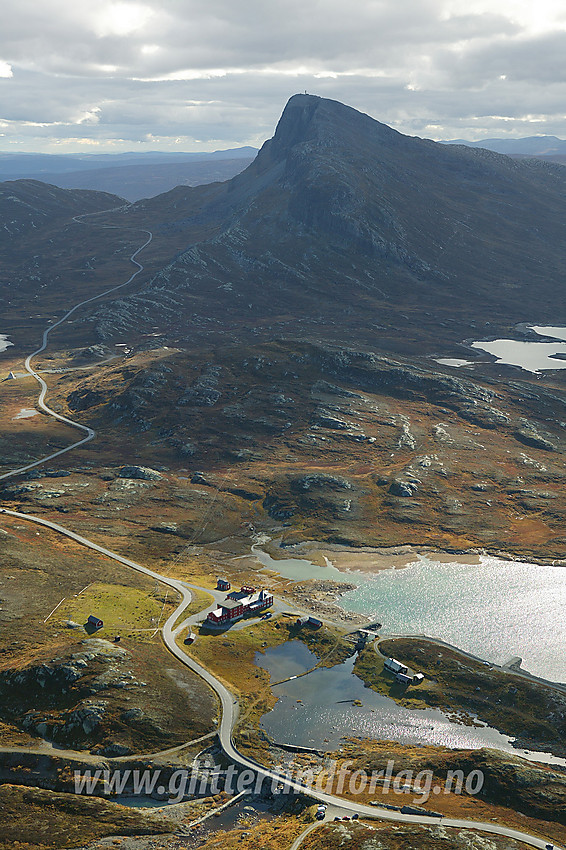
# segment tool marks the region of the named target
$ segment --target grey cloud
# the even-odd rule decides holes
[[[94,144],[122,140],[122,146],[200,147],[258,143],[270,136],[287,98],[297,91],[305,90],[344,101],[405,132],[441,137],[473,135],[488,126],[529,136],[538,131],[561,134],[564,96],[564,32],[531,39],[501,13],[471,14],[462,0],[460,14],[443,17],[444,0],[351,0],[347,4],[340,0],[228,0],[136,0],[136,4],[150,11],[125,36],[102,25],[100,16],[113,0],[42,0],[5,0],[0,38],[0,59],[13,64],[13,78],[0,80],[1,148],[22,141],[30,150],[35,138],[44,147],[51,140],[81,139]],[[188,69],[204,72],[224,68],[224,76],[186,80],[162,79]],[[547,124],[528,129],[528,112],[546,115]]]
[[[504,76],[511,80],[542,84],[566,82],[566,32],[562,31],[529,38],[523,37],[511,40],[502,40],[480,47],[472,47],[455,57],[444,56],[441,65],[455,83],[460,86],[480,85],[489,80]]]

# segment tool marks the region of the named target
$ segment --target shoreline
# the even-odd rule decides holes
[[[10,347],[14,346],[14,343],[9,340],[8,335],[0,333],[0,353],[4,352]]]
[[[403,546],[376,549],[365,546],[362,553],[368,556],[372,564],[360,567],[357,562],[355,567],[352,560],[359,558],[359,551],[339,544],[319,544],[314,541],[307,541],[287,547],[281,546],[278,540],[269,538],[255,542],[250,555],[254,557],[254,549],[260,549],[275,562],[268,568],[262,567],[289,581],[289,596],[299,605],[322,618],[333,619],[338,624],[362,627],[375,621],[377,617],[345,607],[343,597],[359,587],[369,576],[381,573],[385,570],[399,570],[409,565],[418,563],[420,554],[430,558],[433,550],[428,546],[428,553],[415,551],[415,547]],[[277,552],[293,559],[303,560],[311,567],[331,567],[341,577],[324,575],[317,577],[309,571],[308,577],[292,579],[277,571],[277,560],[285,561],[285,557],[275,558]],[[519,665],[517,672],[524,677],[562,692],[566,691],[566,679],[563,683],[558,676],[548,677],[539,673],[533,673]],[[501,662],[483,658],[476,653],[460,647],[451,639],[432,635],[428,639],[450,646],[454,650],[500,669],[506,669],[507,665]],[[441,564],[458,563],[474,566],[482,564],[482,558],[497,556],[474,553],[474,561],[464,554],[456,558],[448,552],[443,552],[443,556],[433,558]],[[398,636],[414,637],[414,630],[403,633],[399,629]],[[558,566],[554,563],[532,563],[533,566]],[[521,655],[522,647],[515,651],[515,656]],[[335,558],[336,554],[345,556],[339,559]],[[383,563],[385,557],[390,563]],[[530,562],[521,561],[525,566]],[[335,556],[331,561],[329,555]]]
[[[514,553],[503,550],[481,547],[475,547],[468,549],[459,549],[434,547],[429,544],[400,544],[384,547],[373,547],[367,546],[355,547],[344,544],[329,543],[310,540],[287,544],[278,541],[273,537],[270,542],[275,550],[281,553],[281,560],[291,556],[300,557],[311,552],[326,551],[355,557],[359,554],[366,554],[386,558],[401,557],[406,558],[406,564],[416,562],[420,554],[443,563],[452,562],[470,564],[478,564],[481,557],[492,557],[507,561],[517,561],[524,564],[531,564],[538,566],[566,567],[566,558],[544,558],[524,553]],[[386,565],[377,569],[385,569],[390,568]],[[359,567],[356,571],[365,572]]]

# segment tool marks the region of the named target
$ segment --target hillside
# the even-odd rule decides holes
[[[536,160],[518,161],[490,152],[407,137],[344,105],[308,95],[295,95],[286,106],[275,133],[244,172],[221,186],[179,188],[114,215],[108,222],[152,226],[156,239],[152,251],[168,246],[153,266],[155,273],[136,294],[97,316],[98,332],[104,337],[158,323],[174,338],[217,342],[224,334],[342,338],[345,329],[366,345],[399,349],[398,336],[416,350],[437,337],[440,324],[443,328],[441,341],[459,341],[469,335],[469,328],[491,322],[503,327],[522,320],[556,318],[565,269],[565,175],[562,169]]]
[[[14,240],[20,239],[28,241],[32,232],[48,228],[75,215],[92,213],[124,204],[123,199],[113,194],[82,190],[67,190],[35,180],[16,180],[0,184],[0,214],[4,230],[10,237],[10,246],[13,250]],[[0,243],[0,248],[7,249],[8,245]]]
[[[563,169],[534,162],[517,162],[500,154],[409,138],[340,103],[298,94],[288,102],[274,135],[246,170],[227,182],[174,191],[88,219],[89,226],[62,217],[27,231],[27,254],[7,249],[4,284],[9,295],[2,331],[16,344],[4,358],[29,350],[29,334],[83,295],[100,292],[131,274],[130,254],[153,232],[153,240],[141,255],[146,267],[129,290],[79,312],[56,332],[39,366],[71,369],[52,381],[51,396],[58,409],[98,429],[96,447],[87,450],[100,466],[113,468],[127,462],[180,470],[197,502],[203,496],[198,471],[211,475],[210,493],[220,486],[221,530],[235,533],[252,506],[258,523],[286,522],[288,540],[321,539],[375,545],[410,543],[462,549],[478,546],[544,558],[562,556],[566,505],[563,488],[565,373],[552,372],[537,376],[481,363],[462,373],[434,362],[441,353],[455,354],[463,340],[499,333],[521,321],[562,323],[565,209]],[[5,443],[5,465],[39,455],[47,437],[38,420],[8,427],[13,434]],[[60,191],[25,181],[11,185],[44,195],[118,207],[118,198]],[[168,492],[166,517],[174,524],[182,513],[186,534],[198,533],[199,522]],[[4,493],[18,503],[42,501],[41,485]],[[65,511],[73,502],[62,492],[53,503]],[[310,473],[324,476],[305,488],[303,478]],[[25,396],[13,389],[15,415]],[[38,310],[30,320],[30,301]]]
[[[90,217],[101,211],[123,206],[125,202],[118,196],[102,192],[62,189],[36,180],[16,180],[0,184],[0,215],[2,222],[0,242],[0,302],[2,306],[2,333],[8,333],[17,347],[21,343],[28,354],[31,340],[35,341],[53,315],[79,300],[77,294],[84,291],[86,297],[107,287],[106,281],[115,272],[123,256],[124,270],[128,269],[131,239],[136,239],[137,234],[89,227]]]

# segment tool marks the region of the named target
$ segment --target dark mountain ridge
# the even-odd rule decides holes
[[[114,194],[85,190],[68,190],[36,180],[23,179],[14,181],[8,181],[0,184],[0,218],[3,224],[3,230],[13,239],[19,236],[25,239],[29,237],[31,231],[40,229],[68,219],[75,215],[97,212],[124,204],[124,200]]]
[[[561,168],[535,160],[518,161],[486,150],[444,145],[402,134],[343,104],[310,95],[296,95],[287,103],[273,138],[265,143],[251,166],[228,182],[190,189],[179,187],[161,196],[135,204],[110,219],[151,228],[156,237],[176,246],[170,262],[159,267],[138,293],[99,313],[98,328],[104,338],[133,326],[146,330],[149,322],[169,327],[174,338],[218,340],[224,333],[340,337],[346,327],[369,346],[401,332],[410,339],[438,334],[439,320],[451,326],[445,335],[453,340],[467,336],[471,324],[503,319],[507,325],[523,320],[555,319],[563,288],[565,263],[566,176]]]

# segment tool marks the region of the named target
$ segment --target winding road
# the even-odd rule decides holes
[[[61,319],[51,325],[43,332],[42,345],[27,357],[24,364],[26,372],[36,380],[40,387],[40,391],[37,402],[39,408],[45,413],[70,426],[86,433],[86,436],[66,447],[27,465],[0,475],[0,480],[6,479],[22,473],[73,450],[90,441],[97,435],[94,429],[72,420],[52,410],[45,402],[48,386],[39,373],[32,368],[31,363],[32,359],[44,351],[47,347],[50,333],[62,324],[81,307],[98,300],[123,288],[132,282],[145,267],[136,258],[140,252],[148,246],[154,237],[151,231],[141,231],[148,234],[148,239],[130,256],[129,260],[138,267],[126,281],[78,303],[67,312]],[[72,220],[78,223],[83,223],[79,220],[87,216],[78,216]],[[97,215],[101,213],[93,213],[87,215]]]
[[[471,830],[508,837],[542,850],[546,848],[550,842],[510,828],[492,823],[470,821],[445,817],[441,819],[427,816],[406,814],[377,807],[371,807],[328,794],[294,780],[276,770],[271,770],[240,753],[232,741],[232,731],[238,717],[239,702],[230,691],[208,671],[183,651],[176,639],[184,624],[173,627],[192,600],[191,587],[209,593],[209,590],[160,574],[102,546],[63,526],[40,517],[5,508],[0,510],[0,514],[48,528],[123,565],[164,584],[180,594],[181,601],[162,627],[163,641],[170,652],[182,663],[202,678],[216,693],[221,705],[221,718],[217,733],[220,744],[226,756],[242,768],[250,770],[276,786],[280,784],[289,789],[304,794],[330,807],[367,817],[410,824],[435,825]],[[40,384],[38,405],[46,414],[86,433],[82,439],[61,450],[0,476],[0,480],[13,477],[83,445],[96,437],[93,429],[54,412],[45,402],[48,387],[31,365],[32,359],[47,348],[49,334],[83,306],[127,286],[145,267],[135,258],[152,240],[151,231],[142,231],[148,234],[148,239],[129,258],[138,268],[127,281],[77,304],[59,320],[44,331],[42,345],[25,359],[25,368]],[[562,850],[556,844],[554,850]]]

